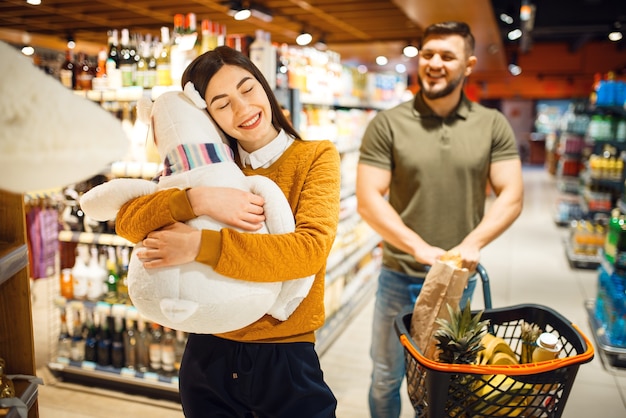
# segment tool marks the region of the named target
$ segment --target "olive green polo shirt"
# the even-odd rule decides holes
[[[369,124],[364,134],[360,151],[360,163],[391,171],[391,181],[388,198],[391,205],[399,214],[405,224],[420,235],[428,244],[448,250],[459,244],[467,234],[475,228],[483,217],[490,164],[497,161],[519,158],[514,134],[508,122],[502,113],[470,101],[463,95],[458,107],[446,119],[436,115],[424,102],[419,92],[413,100],[401,104],[393,108],[379,112]],[[423,271],[423,266],[415,261],[413,257],[384,242],[383,264],[393,270],[413,274]]]

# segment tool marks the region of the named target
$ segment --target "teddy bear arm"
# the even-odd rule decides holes
[[[264,198],[264,213],[266,218],[265,222],[269,232],[273,234],[289,233],[295,231],[295,220],[289,204],[281,189],[271,180],[263,176],[248,176],[245,180],[249,183],[250,191],[255,194],[259,195]]]
[[[120,208],[127,202],[135,198],[145,195],[151,194],[157,191],[157,185],[149,180],[120,178],[121,179],[114,179],[93,188],[80,197],[79,204],[86,215],[98,221],[104,221],[111,220],[115,218]]]

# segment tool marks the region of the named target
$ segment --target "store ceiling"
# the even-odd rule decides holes
[[[418,42],[424,27],[433,21],[448,20],[465,20],[472,26],[477,39],[478,71],[505,71],[508,49],[517,47],[504,40],[508,27],[503,26],[497,16],[505,11],[515,18],[514,25],[518,25],[521,0],[259,0],[250,1],[272,12],[273,18],[270,23],[254,17],[239,23],[228,14],[230,1],[209,0],[43,0],[40,6],[27,5],[25,0],[3,0],[0,4],[0,32],[14,34],[26,31],[33,36],[44,35],[57,38],[61,42],[71,36],[79,41],[105,45],[107,30],[114,28],[128,28],[132,31],[157,35],[160,26],[173,26],[173,14],[193,12],[201,19],[209,19],[226,25],[228,33],[253,34],[256,28],[270,31],[274,42],[293,44],[301,29],[306,28],[314,34],[314,42],[323,36],[330,48],[340,53],[343,60],[364,63],[372,68],[375,56],[383,54],[390,58],[390,66],[402,61],[412,72],[416,61],[401,58],[402,47],[408,42]],[[603,39],[615,22],[620,22],[626,29],[626,0],[569,0],[565,2],[533,0],[537,4],[532,32],[516,44],[528,49],[541,42],[566,42],[574,51],[586,42]]]

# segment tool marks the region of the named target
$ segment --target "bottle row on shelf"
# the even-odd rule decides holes
[[[60,330],[57,343],[56,362],[67,365],[72,364],[80,368],[93,370],[97,367],[108,367],[120,370],[122,374],[129,375],[150,373],[167,377],[177,376],[187,336],[184,332],[171,329],[143,319],[132,306],[97,302],[59,301],[60,319]]]

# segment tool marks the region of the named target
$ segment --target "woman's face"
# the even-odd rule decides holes
[[[278,133],[272,124],[272,112],[268,98],[262,86],[251,73],[241,67],[230,65],[224,65],[211,79],[206,89],[205,96],[209,112],[212,117],[225,133],[237,140],[242,148],[248,152],[252,152],[261,148],[273,140]]]

